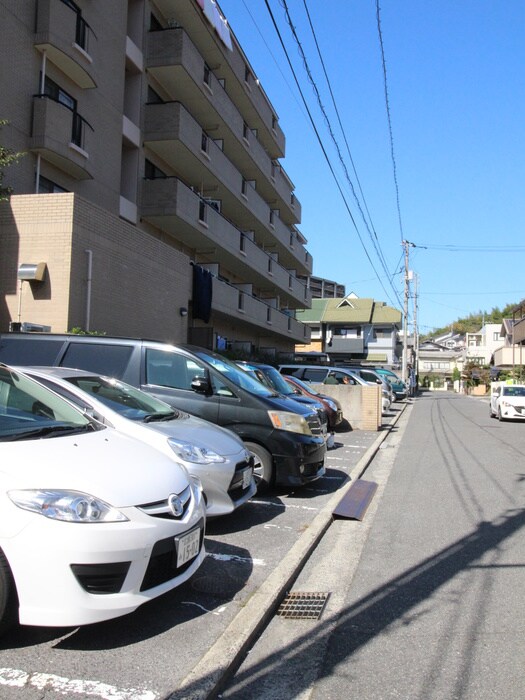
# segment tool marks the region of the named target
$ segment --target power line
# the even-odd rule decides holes
[[[268,1],[269,0],[265,0],[265,4],[280,42],[300,95],[308,115],[310,122],[329,168],[345,205],[345,207],[354,227],[365,254],[379,282],[388,298],[390,298],[387,291],[380,278],[369,254],[364,244],[363,240],[335,172],[327,153],[299,83],[298,79],[285,46],[283,39]]]
[[[387,268],[378,240],[374,240],[353,185],[348,173],[339,145],[332,129],[330,121],[321,100],[318,88],[312,75],[303,49],[290,15],[286,0],[280,0],[281,4],[285,11],[287,22],[300,52],[304,67],[311,85],[314,91],[317,101],[325,120],[329,134],[336,149],[337,154],[344,173],[364,222],[377,255],[385,273],[388,277],[390,274]],[[268,4],[268,2],[265,2],[282,44],[282,39]],[[389,278],[390,285],[399,303],[401,303],[397,292],[392,284],[392,279]],[[377,278],[380,282],[386,295],[390,299],[387,291],[383,285],[373,265],[372,266]],[[360,240],[364,248],[363,243],[353,216],[351,216],[355,228],[358,233]],[[305,99],[303,93],[298,85],[299,90],[303,100]],[[282,46],[287,58],[290,64],[287,52]],[[371,260],[365,248],[364,249],[371,264]],[[330,164],[330,168],[335,178],[335,174]],[[297,79],[292,68],[291,68],[297,83]],[[323,151],[326,157],[326,152],[323,146]],[[342,192],[338,182],[339,191]]]

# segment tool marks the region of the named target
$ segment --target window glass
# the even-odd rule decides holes
[[[65,341],[59,340],[51,340],[35,338],[22,338],[13,337],[0,339],[0,361],[6,364],[19,365],[53,365]]]
[[[323,382],[323,381],[327,375],[327,370],[322,368],[316,369],[318,368],[311,368],[309,369],[305,369],[304,373],[303,378],[308,381],[319,382]]]
[[[125,371],[129,362],[133,349],[132,345],[114,345],[102,343],[78,343],[72,342],[67,349],[65,354],[61,362],[62,366],[88,370],[95,373],[110,376],[121,377]]]
[[[206,371],[205,367],[196,361],[184,355],[152,348],[146,349],[146,383],[156,385],[188,390],[191,390],[191,383],[195,377],[202,377],[206,375]]]

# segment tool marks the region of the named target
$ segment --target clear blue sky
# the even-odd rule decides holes
[[[525,0],[381,0],[379,13],[387,79],[389,122],[375,0],[267,0],[321,140],[344,195],[344,200],[326,161],[264,0],[220,0],[219,4],[276,111],[286,137],[286,154],[283,163],[302,205],[301,229],[314,260],[314,274],[345,284],[347,291],[381,300],[402,309],[404,284],[402,240],[410,241],[409,267],[417,277],[418,323],[421,334],[467,315],[518,302],[525,297]],[[285,3],[333,133],[334,143],[286,19]],[[334,107],[308,19],[308,13],[335,100]],[[413,321],[413,283],[409,307],[409,323]]]

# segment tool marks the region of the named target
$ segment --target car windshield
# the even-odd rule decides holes
[[[312,385],[308,385],[304,382],[301,380],[294,377],[293,376],[292,381],[292,382],[300,387],[307,392],[314,395],[319,396],[321,395],[320,392],[315,389]]]
[[[119,380],[93,375],[95,376],[71,376],[65,377],[66,380],[86,393],[91,395],[108,407],[129,419],[137,421],[168,420],[176,418],[179,414],[172,409],[168,404],[138,389]]]
[[[37,382],[4,366],[0,366],[0,441],[9,441],[57,437],[61,435],[91,431],[95,429],[94,423],[68,402]]]
[[[510,396],[525,397],[525,387],[519,386],[507,386],[503,388],[502,394],[506,396]]]
[[[245,390],[251,393],[259,396],[268,397],[275,395],[275,392],[271,390],[235,364],[220,356],[215,354],[208,353],[202,350],[194,352],[198,357],[212,366],[236,385]]]
[[[266,384],[270,388],[278,392],[279,394],[287,396],[294,394],[292,387],[290,386],[276,368],[272,367],[264,367],[264,368],[249,364],[245,366],[247,370],[253,372],[254,376],[258,377],[262,383]]]

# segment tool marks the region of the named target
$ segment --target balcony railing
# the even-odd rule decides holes
[[[33,108],[33,120],[31,144],[31,149],[42,154],[44,158],[75,178],[80,180],[92,178],[91,166],[89,162],[89,155],[93,141],[93,130],[90,124],[77,112],[46,95],[34,95]]]
[[[93,65],[94,61],[92,53],[96,37],[93,31],[79,10],[75,10],[71,3],[60,0],[38,0],[37,11],[36,30],[34,44],[37,49],[46,53],[47,58],[81,88],[94,88],[95,84]]]

